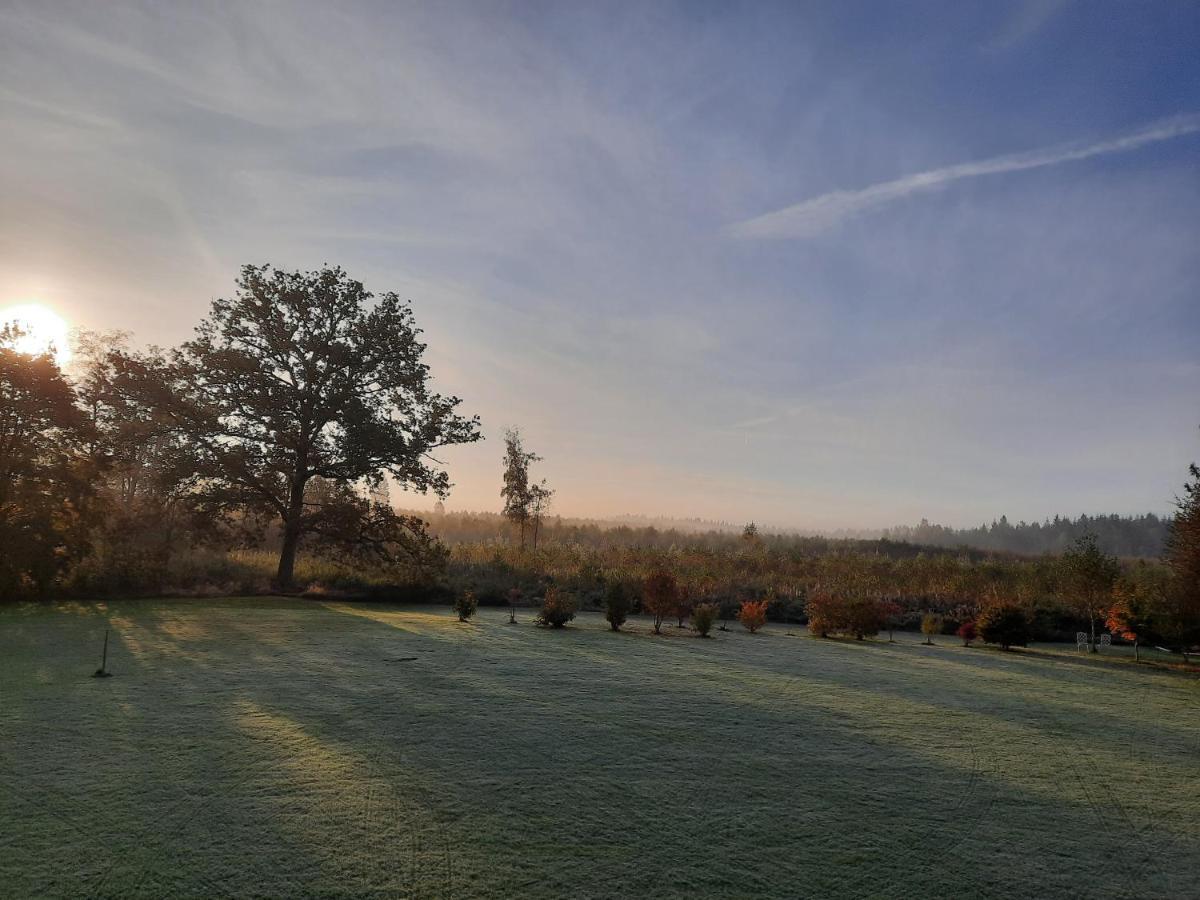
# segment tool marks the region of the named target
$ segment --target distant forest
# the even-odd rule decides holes
[[[1108,553],[1123,557],[1157,558],[1164,552],[1171,518],[1149,514],[1135,516],[1094,516],[1082,515],[1075,519],[1057,517],[1041,522],[1011,524],[1005,516],[989,525],[966,529],[955,529],[923,521],[918,526],[901,526],[885,530],[881,536],[886,539],[942,547],[968,546],[994,552],[1007,552],[1025,555],[1060,554],[1078,539],[1089,533],[1095,534],[1100,548]]]
[[[840,530],[826,534],[761,528],[759,535],[770,545],[789,545],[812,552],[826,552],[837,544],[864,552],[883,552],[891,557],[906,555],[885,545],[895,543],[951,549],[966,547],[990,553],[1007,553],[1031,556],[1060,554],[1086,533],[1095,534],[1103,551],[1122,557],[1156,558],[1162,555],[1171,519],[1151,514],[1135,516],[1080,516],[1075,519],[1059,517],[1040,523],[1011,523],[1005,518],[975,528],[957,529],[923,521],[918,525],[875,530]],[[674,546],[722,548],[740,540],[744,526],[722,521],[625,516],[614,519],[595,520],[553,516],[545,520],[543,541],[574,544],[589,547],[617,546],[665,549]],[[430,521],[430,531],[448,545],[494,541],[506,544],[511,538],[510,526],[500,514],[485,512],[410,512]]]

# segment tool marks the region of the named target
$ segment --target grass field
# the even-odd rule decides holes
[[[562,633],[505,624],[507,612],[487,609],[469,626],[442,610],[261,599],[112,603],[107,606],[0,610],[0,894],[7,896],[490,896],[1135,897],[1200,895],[1200,684],[1195,677],[1084,658],[1071,651],[963,649],[950,637],[929,648],[908,634],[896,643],[819,641],[775,626],[754,637],[738,629],[705,641],[681,634],[611,634],[599,616],[585,615]],[[109,679],[93,679],[106,619],[112,628]]]

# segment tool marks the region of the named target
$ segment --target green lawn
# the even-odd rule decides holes
[[[1193,676],[1088,659],[1070,650],[1015,652],[960,648],[952,637],[926,648],[908,634],[896,643],[820,641],[776,627],[754,637],[737,629],[705,641],[681,634],[609,633],[599,616],[585,615],[561,633],[506,623],[507,612],[484,609],[475,624],[461,625],[446,611],[258,598],[226,601],[123,602],[97,607],[0,609],[0,896],[511,896],[1112,897],[1200,895],[1200,682]],[[112,626],[109,679],[93,679],[106,619]]]

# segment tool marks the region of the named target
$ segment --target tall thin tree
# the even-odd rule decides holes
[[[529,470],[532,463],[541,461],[542,457],[525,450],[519,428],[510,428],[505,431],[505,453],[502,461],[504,466],[501,496],[504,501],[503,514],[513,525],[518,535],[521,549],[525,548],[527,535],[532,529],[535,550],[542,518],[553,494],[544,480],[536,484],[531,484]]]

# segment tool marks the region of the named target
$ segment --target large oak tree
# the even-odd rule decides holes
[[[411,308],[391,291],[376,297],[336,266],[309,272],[287,272],[265,266],[245,266],[232,299],[217,299],[191,339],[164,358],[126,358],[124,366],[131,385],[193,449],[198,490],[214,503],[257,507],[278,518],[283,533],[276,580],[281,587],[292,585],[297,551],[303,536],[328,526],[329,513],[306,504],[306,489],[314,478],[349,487],[357,483],[377,484],[388,474],[405,488],[445,496],[451,484],[430,453],[439,447],[478,440],[479,421],[456,413],[460,400],[433,392]]]

